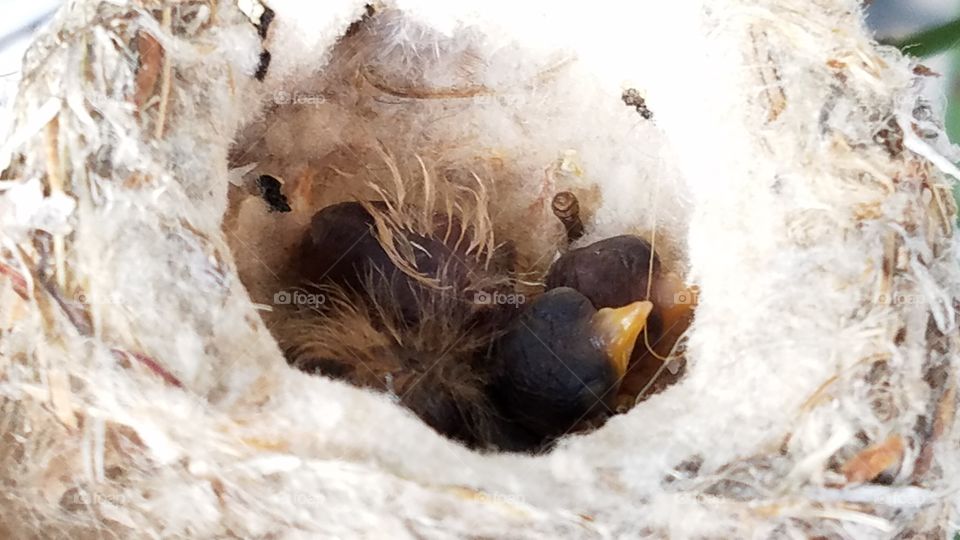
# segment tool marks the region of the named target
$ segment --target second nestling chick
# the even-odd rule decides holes
[[[542,439],[547,440],[566,434],[582,423],[613,411],[620,382],[625,372],[635,343],[653,306],[650,302],[635,302],[620,308],[595,309],[588,298],[571,288],[562,287],[551,290],[536,298],[511,325],[495,346],[495,373],[492,384],[492,397],[506,417]]]
[[[623,306],[641,300],[651,300],[654,307],[650,315],[644,335],[635,348],[631,365],[624,384],[625,390],[635,397],[653,381],[662,363],[659,359],[667,355],[673,344],[687,327],[692,316],[692,304],[687,300],[692,296],[675,275],[663,271],[660,261],[646,241],[634,235],[623,235],[605,239],[568,252],[553,263],[545,279],[547,288],[570,287],[584,294],[596,308]]]

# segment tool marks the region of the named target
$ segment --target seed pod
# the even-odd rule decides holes
[[[565,191],[556,194],[552,201],[552,209],[556,217],[562,222],[565,227],[567,235],[569,241],[573,241],[578,239],[584,235],[584,228],[579,214],[580,210],[578,199],[572,192]]]

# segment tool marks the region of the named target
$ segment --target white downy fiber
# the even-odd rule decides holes
[[[918,97],[923,79],[897,51],[876,46],[864,26],[858,0],[692,0],[684,2],[445,2],[410,0],[378,3],[366,27],[341,38],[366,11],[361,0],[267,2],[275,17],[261,41],[258,3],[208,0],[100,2],[70,1],[27,54],[11,132],[0,148],[0,486],[0,535],[7,537],[474,537],[879,538],[953,535],[958,523],[960,448],[956,423],[958,273],[950,174],[956,154]],[[336,168],[349,179],[329,189],[341,193],[382,143],[399,159],[466,166],[493,182],[495,198],[528,254],[543,254],[557,225],[536,203],[559,187],[594,193],[589,240],[628,231],[655,235],[668,263],[700,288],[699,305],[688,337],[686,374],[680,382],[588,435],[574,436],[542,457],[475,453],[439,436],[386,397],[289,369],[257,308],[274,292],[269,271],[311,215],[308,207],[280,216],[243,202],[244,184],[257,174],[277,170],[285,180]],[[149,100],[136,105],[138,35],[164,51]],[[620,101],[625,88],[638,89],[655,115],[649,122]],[[264,81],[253,78],[263,48],[272,55]]]

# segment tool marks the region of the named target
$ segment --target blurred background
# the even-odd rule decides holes
[[[16,88],[19,78],[21,58],[34,32],[47,22],[63,0],[0,0],[0,72],[0,137],[4,137],[8,131],[8,107]]]
[[[874,30],[878,39],[924,59],[926,65],[942,76],[933,81],[926,95],[935,107],[946,112],[946,126],[953,142],[960,142],[960,0],[863,0],[867,7],[867,22]],[[45,24],[63,0],[0,0],[0,64],[0,134],[6,133],[8,120],[7,109],[19,79],[20,60],[33,32]]]
[[[960,0],[873,0],[867,8],[867,22],[874,30],[879,40],[897,46],[906,52],[923,59],[923,63],[941,75],[930,86],[926,94],[934,105],[946,111],[946,128],[952,142],[960,144]]]

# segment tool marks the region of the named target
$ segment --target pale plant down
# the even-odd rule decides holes
[[[429,537],[554,538],[877,538],[950,537],[960,522],[960,437],[956,421],[958,271],[951,183],[957,156],[937,121],[916,113],[925,79],[908,58],[874,43],[863,23],[860,0],[692,0],[684,2],[388,1],[367,12],[363,1],[271,0],[269,13],[253,2],[187,0],[178,2],[68,2],[27,53],[10,131],[0,146],[0,534],[9,538]],[[301,372],[288,365],[271,330],[278,319],[266,306],[284,278],[282,268],[317,208],[358,195],[375,200],[369,182],[397,198],[387,162],[396,166],[411,202],[446,183],[469,187],[491,218],[472,254],[510,240],[528,270],[545,268],[563,231],[548,206],[558,190],[578,193],[588,234],[577,245],[628,232],[655,239],[665,267],[699,287],[699,302],[686,345],[686,372],[678,383],[588,434],[569,437],[544,456],[474,452],[433,432],[388,395]],[[293,210],[272,214],[248,186],[262,173],[280,178]],[[650,121],[620,99],[629,88],[645,98]],[[381,228],[421,226],[387,210]]]

